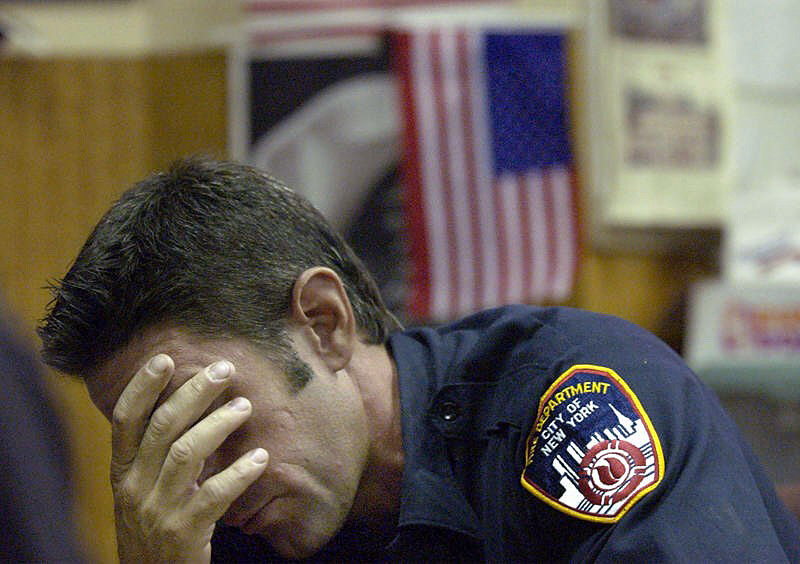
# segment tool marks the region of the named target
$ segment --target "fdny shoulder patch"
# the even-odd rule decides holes
[[[525,468],[521,478],[522,485],[541,500],[560,511],[585,520],[608,523],[615,523],[640,499],[659,484],[664,474],[664,460],[660,443],[652,424],[635,394],[612,369],[591,365],[574,365],[553,383],[540,400],[536,421],[527,440]]]

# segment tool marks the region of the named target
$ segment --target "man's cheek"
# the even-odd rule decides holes
[[[197,482],[201,483],[210,477],[215,475],[223,471],[235,462],[239,458],[247,453],[250,449],[243,443],[245,436],[241,427],[226,438],[219,448],[206,459],[203,469]]]
[[[222,469],[219,465],[216,459],[213,456],[205,461],[203,468],[197,480],[199,485],[203,484],[207,479],[219,473]]]
[[[223,471],[235,462],[245,451],[240,451],[239,437],[235,437],[231,435],[206,459],[198,481],[201,485],[207,479]]]

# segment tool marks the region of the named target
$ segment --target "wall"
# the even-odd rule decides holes
[[[239,20],[238,2],[227,0],[132,0],[96,1],[47,2],[0,2],[0,17],[11,26],[14,51],[46,56],[96,55],[129,57],[135,55],[204,49],[224,42],[228,28]]]
[[[179,156],[200,151],[222,157],[225,153],[225,57],[219,51],[179,55],[147,56],[128,59],[94,57],[88,58],[0,59],[0,183],[0,284],[9,302],[25,321],[33,345],[33,326],[42,315],[49,296],[43,287],[47,281],[63,275],[97,219],[126,186]],[[103,562],[114,561],[113,506],[107,484],[110,436],[108,426],[91,405],[81,383],[58,377],[51,377],[56,400],[63,410],[73,446],[80,526],[94,559]]]
[[[0,198],[0,283],[10,304],[20,313],[35,347],[33,328],[43,313],[48,299],[45,282],[63,275],[92,226],[121,191],[131,183],[181,155],[201,151],[222,157],[226,146],[225,59],[221,49],[201,50],[181,39],[163,40],[163,49],[151,48],[156,27],[170,38],[167,10],[186,6],[185,2],[121,2],[103,9],[91,2],[95,24],[86,24],[86,13],[44,12],[28,11],[21,15],[35,24],[42,34],[42,57],[10,56],[0,59]],[[714,270],[711,241],[667,256],[601,251],[586,241],[579,282],[571,305],[620,315],[674,340],[669,321],[679,314],[679,302],[690,280]],[[56,401],[62,408],[74,454],[79,524],[91,557],[98,562],[115,561],[112,502],[107,482],[110,436],[108,426],[89,402],[81,383],[49,375]],[[106,44],[89,36],[110,29],[127,18],[134,26]],[[71,42],[57,37],[66,29],[78,34]],[[58,17],[68,18],[64,26],[56,26]],[[578,138],[579,153],[584,154],[584,142]],[[581,108],[581,92],[574,93]]]

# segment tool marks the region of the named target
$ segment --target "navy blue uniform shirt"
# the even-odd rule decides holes
[[[779,501],[768,478],[711,391],[698,380],[677,354],[648,332],[617,318],[571,309],[513,306],[480,313],[449,326],[408,330],[391,336],[389,347],[398,369],[405,465],[397,534],[384,552],[362,544],[347,530],[319,558],[383,559],[405,561],[641,561],[800,562],[800,526]],[[227,549],[238,542],[229,536]],[[220,555],[221,536],[214,545]]]

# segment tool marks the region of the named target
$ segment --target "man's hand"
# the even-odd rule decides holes
[[[208,562],[211,554],[210,541],[216,522],[238,496],[261,475],[269,458],[265,450],[257,449],[246,454],[225,469],[198,485],[204,462],[224,441],[229,435],[250,417],[252,406],[246,398],[237,398],[196,422],[229,384],[235,368],[228,361],[220,361],[204,369],[188,380],[153,412],[159,396],[173,375],[174,365],[170,356],[161,354],[154,357],[132,378],[116,403],[112,418],[112,442],[111,483],[114,496],[118,549],[121,562]]]

